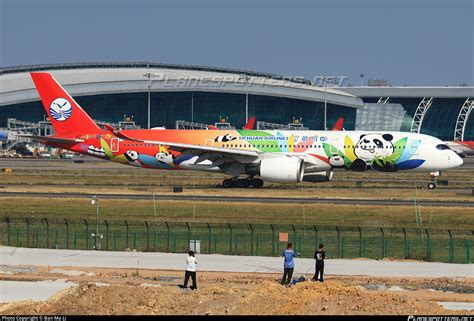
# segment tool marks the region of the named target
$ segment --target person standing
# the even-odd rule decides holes
[[[288,243],[287,245],[287,249],[282,253],[284,257],[284,271],[283,276],[281,282],[282,285],[289,285],[291,281],[294,269],[294,257],[296,257],[296,255],[292,248],[292,243]]]
[[[192,285],[189,289],[193,290],[197,289],[196,274],[196,270],[197,260],[196,260],[194,251],[189,251],[188,256],[186,259],[187,266],[185,274],[184,286],[182,287],[187,288],[188,283],[190,276],[192,279]]]
[[[314,257],[316,261],[315,274],[313,278],[313,281],[317,281],[319,277],[319,282],[323,282],[324,266],[324,261],[326,256],[325,253],[324,246],[323,244],[319,244],[319,249],[314,253]]]

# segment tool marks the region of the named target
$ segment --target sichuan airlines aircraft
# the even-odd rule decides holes
[[[402,132],[340,131],[286,131],[272,130],[264,131],[244,129],[238,130],[117,130],[106,124],[101,128],[96,124],[49,73],[30,73],[55,131],[55,136],[29,136],[45,144],[120,163],[134,166],[155,169],[181,169],[223,173],[232,177],[223,181],[223,187],[263,187],[264,181],[281,182],[322,182],[332,180],[334,168],[356,171],[376,170],[386,172],[392,172],[409,170],[431,172],[431,180],[428,187],[432,189],[436,187],[436,178],[439,172],[460,166],[463,162],[461,158],[439,139],[426,135]]]

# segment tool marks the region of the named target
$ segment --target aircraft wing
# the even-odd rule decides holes
[[[160,141],[139,139],[131,137],[114,128],[107,124],[102,124],[117,137],[126,140],[167,146],[171,150],[178,151],[182,153],[193,154],[200,157],[201,161],[206,159],[213,160],[220,158],[232,158],[240,162],[247,163],[252,162],[262,153],[255,151],[240,150],[218,147],[206,146]]]

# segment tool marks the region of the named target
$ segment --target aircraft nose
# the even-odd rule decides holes
[[[457,167],[463,165],[463,160],[457,153],[453,152],[454,155],[452,157],[452,162],[455,167]]]

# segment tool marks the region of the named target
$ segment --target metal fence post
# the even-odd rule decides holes
[[[5,220],[7,224],[7,245],[10,246],[11,244],[11,234],[10,227],[11,229],[10,222],[10,218],[8,217],[7,216]]]
[[[108,252],[109,248],[109,224],[107,220],[104,220],[104,224],[106,228],[106,247],[105,247]]]
[[[58,246],[58,231],[56,228],[55,233],[55,247],[57,250]]]
[[[229,255],[232,254],[232,246],[233,232],[232,227],[230,223],[228,223],[229,231]]]
[[[385,256],[385,237],[383,227],[379,227],[381,233],[381,237],[382,251],[382,258],[386,257]]]
[[[74,230],[73,246],[74,249],[77,249],[77,232],[78,231]]]
[[[149,226],[148,222],[145,219],[146,231],[146,251],[150,252],[150,243]]]
[[[257,233],[256,238],[256,256],[259,256],[259,236]]]
[[[129,248],[129,225],[126,219],[124,222],[126,229],[126,247],[125,247],[126,249]]]
[[[449,228],[448,230],[450,242],[449,247],[449,262],[452,263],[454,262],[454,242],[451,231]]]
[[[19,247],[19,233],[20,235],[19,230],[17,227],[16,232],[16,243],[15,243],[16,245],[14,246]]]
[[[35,232],[35,248],[38,248],[39,246],[39,229],[40,228],[36,227]]]
[[[468,264],[472,263],[471,252],[471,240],[466,240],[466,263],[468,263]]]
[[[65,224],[66,228],[66,241],[65,239],[66,243],[65,245],[67,250],[68,248],[69,250],[69,223],[67,219],[64,219]]]
[[[49,240],[50,242],[49,235],[49,223],[47,219],[45,218],[43,218],[44,223],[45,221],[46,227],[46,248],[49,248],[50,243]]]
[[[185,223],[187,227],[187,246],[185,246],[191,248],[190,245],[191,241],[190,243],[191,239],[191,231],[190,226],[188,222]],[[195,243],[195,240],[194,241]]]
[[[341,258],[344,258],[344,238],[342,238],[341,241]]]
[[[336,228],[337,235],[336,244],[336,256],[339,257],[340,257],[340,230],[338,226],[334,227]]]
[[[292,241],[295,245],[296,247],[296,230],[294,225],[291,225],[293,232],[293,239]]]
[[[359,236],[359,257],[362,257],[362,241],[363,237],[362,234],[362,230],[360,226],[356,227],[358,228]]]
[[[313,229],[315,233],[315,247],[317,250],[318,246],[318,230],[316,226],[317,225],[313,225]]]
[[[28,218],[25,218],[25,220],[27,224],[27,247],[30,247],[30,222]]]
[[[86,249],[89,249],[89,228],[88,223],[86,219],[84,219],[85,226],[85,230],[86,238],[85,236],[86,242]]]
[[[208,253],[210,254],[212,253],[211,246],[211,227],[209,223],[207,223],[208,231]]]
[[[136,251],[137,248],[136,244],[137,238],[136,230],[133,235],[133,249],[135,249]]]
[[[169,253],[170,249],[170,228],[168,222],[165,222],[165,223],[167,230],[167,250]]]
[[[431,261],[432,254],[432,250],[430,234],[428,229],[426,228],[425,227],[425,232],[427,236],[427,259]]]
[[[407,237],[407,233],[405,228],[402,228],[402,230],[404,234],[404,259],[406,259],[407,258],[409,254],[408,253],[408,246]]]
[[[250,229],[250,255],[252,256],[254,252],[254,230],[252,224],[248,224],[248,225]]]
[[[270,224],[270,227],[272,231],[272,256],[275,256],[275,230],[273,224]]]

